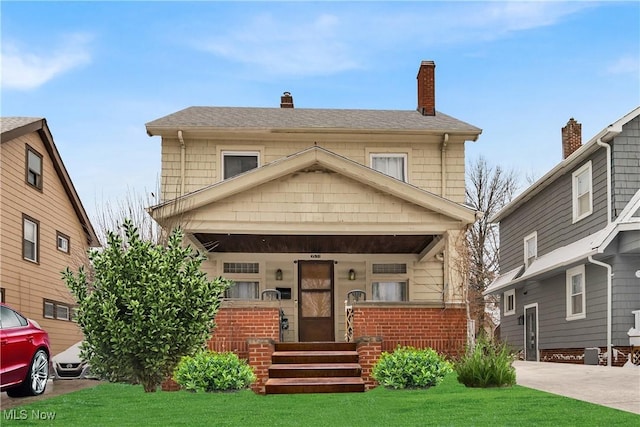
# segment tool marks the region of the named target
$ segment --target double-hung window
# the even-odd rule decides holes
[[[23,215],[23,259],[37,263],[39,260],[39,222],[36,220],[25,215]]]
[[[70,237],[60,232],[57,232],[57,249],[62,252],[69,254],[70,252]]]
[[[371,168],[385,174],[402,181],[407,182],[407,155],[403,153],[371,153]]]
[[[575,171],[572,175],[572,194],[573,216],[573,221],[574,223],[590,215],[593,210],[592,171],[592,165],[590,161]]]
[[[512,289],[503,293],[504,300],[503,313],[506,316],[515,314],[516,310],[515,305],[515,289]]]
[[[256,168],[259,166],[259,152],[251,151],[222,151],[222,173],[223,179],[227,179]]]
[[[525,268],[528,268],[531,264],[537,257],[537,232],[535,232],[530,234],[524,238],[524,260]]]
[[[42,191],[43,185],[42,174],[43,170],[42,155],[40,154],[31,147],[27,145],[26,148],[26,180],[29,185],[34,187]]]
[[[570,269],[566,273],[566,319],[569,320],[581,319],[586,317],[586,309],[585,304],[586,300],[585,279],[585,269],[584,264]]]

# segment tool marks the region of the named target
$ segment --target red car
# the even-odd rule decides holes
[[[50,355],[49,336],[37,323],[26,318],[3,303],[0,303],[0,391],[6,391],[9,396],[14,397],[39,395],[44,393],[49,375]]]

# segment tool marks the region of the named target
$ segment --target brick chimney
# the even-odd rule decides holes
[[[581,147],[582,143],[581,130],[581,124],[577,122],[574,118],[570,118],[566,126],[562,128],[562,145],[563,159],[565,159],[571,155],[574,152]]]
[[[417,86],[418,94],[418,105],[417,109],[422,115],[429,116],[435,116],[435,65],[434,61],[422,61],[420,67],[417,77],[418,82]]]
[[[294,108],[293,99],[293,98],[290,92],[284,92],[282,96],[281,97],[281,102],[280,107],[283,108]]]

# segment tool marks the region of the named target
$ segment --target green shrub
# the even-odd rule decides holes
[[[511,386],[516,383],[516,378],[515,369],[512,364],[514,360],[514,356],[505,343],[494,342],[485,337],[481,336],[476,343],[475,347],[467,349],[464,355],[455,365],[455,370],[458,376],[458,381],[468,387],[494,387]]]
[[[442,357],[433,349],[417,349],[413,347],[404,347],[398,346],[393,353],[383,352],[380,358],[374,366],[373,371],[373,377],[383,386],[396,389],[413,388],[425,388],[434,386],[440,383],[446,374],[452,372],[451,364]]]
[[[245,360],[239,359],[237,355],[231,352],[218,353],[209,351],[201,351],[195,355],[183,357],[174,371],[174,380],[186,390],[195,391],[222,391],[243,389],[249,387],[256,379],[254,372]]]

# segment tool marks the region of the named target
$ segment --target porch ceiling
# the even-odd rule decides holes
[[[350,254],[363,253],[408,254],[412,253],[418,254],[434,239],[434,235],[263,235],[194,233],[194,237],[210,252],[259,253],[346,253]]]

